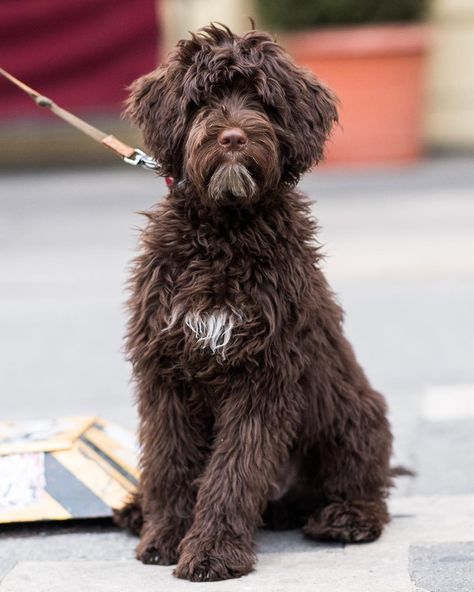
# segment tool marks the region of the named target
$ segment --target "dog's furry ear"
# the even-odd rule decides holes
[[[296,152],[295,159],[303,173],[323,159],[325,147],[334,126],[338,121],[338,101],[334,93],[321,82],[310,72],[299,68],[299,78],[298,82],[301,87],[300,100],[296,102],[292,114],[296,128],[297,137],[299,140],[296,145]]]
[[[338,121],[338,101],[335,95],[309,71],[295,65],[284,49],[276,43],[272,42],[265,45],[265,60],[262,65],[266,75],[257,81],[257,88],[264,101],[272,108],[282,150],[283,178],[289,182],[297,182],[301,175],[324,158],[324,148],[334,126]]]
[[[124,115],[139,127],[142,131],[146,147],[162,166],[164,175],[176,175],[180,165],[180,150],[186,118],[187,103],[182,94],[182,73],[177,68],[167,64],[136,80],[130,87],[130,95],[126,103]]]

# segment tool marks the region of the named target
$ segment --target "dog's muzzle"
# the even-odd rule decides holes
[[[239,198],[251,198],[257,193],[257,185],[250,172],[243,164],[236,162],[227,162],[220,165],[213,174],[209,182],[208,191],[211,198],[215,200],[219,200],[224,196],[229,194]]]

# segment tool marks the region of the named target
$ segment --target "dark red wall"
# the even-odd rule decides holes
[[[158,34],[154,0],[0,0],[0,66],[72,112],[119,115],[126,92],[125,88],[138,76],[154,68],[157,60]],[[0,77],[0,121],[40,117],[44,114],[29,98]]]

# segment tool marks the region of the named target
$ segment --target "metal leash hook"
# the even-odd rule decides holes
[[[133,166],[140,165],[145,169],[157,172],[158,175],[162,175],[163,169],[162,165],[153,158],[138,148],[133,148],[121,141],[112,134],[108,134],[86,122],[70,112],[62,108],[49,98],[41,94],[13,76],[8,72],[0,67],[0,74],[24,92],[29,95],[38,106],[46,108],[69,124],[108,148],[121,157],[124,162]],[[170,186],[169,177],[166,180],[167,185]]]
[[[157,161],[150,156],[145,153],[139,148],[134,148],[134,154],[130,157],[124,156],[123,161],[130,165],[135,166],[139,165],[146,169],[150,170],[154,170],[160,173],[162,167]]]

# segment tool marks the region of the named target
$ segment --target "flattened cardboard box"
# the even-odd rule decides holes
[[[56,419],[20,422],[0,422],[0,523],[4,523],[103,517],[111,516],[113,508],[120,508],[128,497],[136,488],[138,477],[136,441],[133,434],[116,425],[96,417],[67,417]]]

